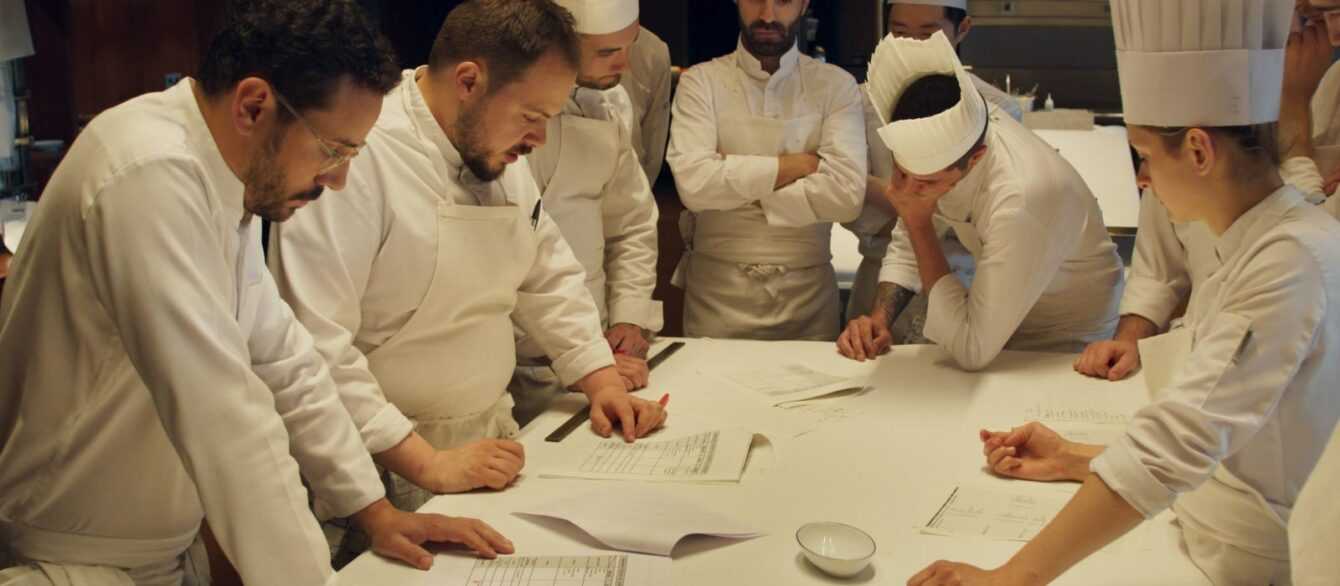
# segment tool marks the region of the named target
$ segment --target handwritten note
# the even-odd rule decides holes
[[[941,507],[921,531],[926,534],[956,536],[977,536],[995,540],[1028,541],[1038,533],[1063,507],[1069,499],[1069,495],[1062,493],[1050,493],[1042,491],[1015,492],[968,486],[960,486],[955,488]]]

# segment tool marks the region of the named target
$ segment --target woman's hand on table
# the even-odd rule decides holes
[[[997,586],[1026,585],[1035,583],[1017,576],[1006,566],[992,570],[984,570],[968,564],[941,560],[935,562],[907,580],[906,586]]]
[[[1068,441],[1053,430],[1040,423],[1032,422],[1011,430],[995,432],[983,429],[979,433],[988,467],[995,474],[1006,477],[1040,481],[1082,481],[1089,474],[1089,462],[1102,451],[1103,447]]]

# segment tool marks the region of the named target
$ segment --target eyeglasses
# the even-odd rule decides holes
[[[320,169],[318,174],[324,174],[344,165],[357,156],[361,151],[362,147],[353,147],[328,140],[320,135],[291,105],[277,90],[273,92],[276,99],[319,143],[326,156],[326,161]]]

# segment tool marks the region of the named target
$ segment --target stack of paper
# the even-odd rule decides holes
[[[863,379],[837,376],[815,370],[801,364],[788,364],[775,367],[728,370],[716,374],[735,386],[757,394],[773,406],[816,398],[843,391],[863,388],[867,382]]]
[[[657,441],[643,440],[630,444],[620,439],[601,441],[588,449],[567,452],[555,459],[552,466],[540,472],[541,477],[672,482],[738,482],[743,473],[755,434],[737,430],[705,432],[673,439]]]
[[[762,534],[752,527],[736,519],[660,490],[618,488],[596,493],[590,493],[519,511],[517,515],[533,515],[563,520],[573,524],[597,540],[614,549],[665,556],[669,556],[677,543],[692,534],[735,539],[751,538]]]
[[[597,556],[575,555],[571,556],[508,556],[490,560],[456,556],[438,556],[433,567],[426,575],[426,584],[433,586],[552,586],[556,584],[567,586],[668,586],[670,582],[669,559],[634,555],[605,555]]]

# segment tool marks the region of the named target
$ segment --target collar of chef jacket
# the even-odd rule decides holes
[[[1281,216],[1290,209],[1303,202],[1303,198],[1296,189],[1286,184],[1239,217],[1218,239],[1215,245],[1215,250],[1221,264],[1231,258],[1244,247],[1255,242],[1261,234],[1277,225]]]
[[[742,40],[737,42],[736,59],[737,65],[745,74],[754,79],[771,83],[787,78],[797,67],[800,55],[798,45],[794,45],[780,58],[780,66],[775,74],[770,74],[762,68],[761,61],[752,55],[744,46]]]
[[[192,89],[195,82],[192,78],[185,78],[169,91],[177,93],[175,97],[184,114],[181,118],[186,121],[188,133],[201,162],[205,165],[207,174],[206,183],[212,187],[220,204],[220,217],[230,226],[237,226],[240,230],[246,227],[242,224],[249,216],[244,205],[244,186],[240,179],[235,175],[223,157],[206,123]]]

